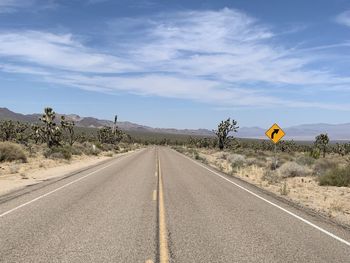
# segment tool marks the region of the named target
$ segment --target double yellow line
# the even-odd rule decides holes
[[[159,259],[160,263],[168,263],[169,261],[169,256],[168,239],[166,223],[165,216],[165,209],[164,200],[163,185],[161,168],[159,156],[157,153],[157,158],[158,188],[158,213],[159,235]]]
[[[168,239],[166,223],[165,216],[165,209],[164,200],[163,185],[161,168],[159,155],[157,149],[156,156],[156,168],[155,175],[157,178],[157,187],[158,189],[153,191],[152,200],[157,201],[158,200],[157,204],[158,216],[158,235],[159,263],[169,263],[169,256]],[[153,260],[147,260],[146,263],[153,263]]]

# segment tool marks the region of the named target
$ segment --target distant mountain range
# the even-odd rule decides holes
[[[316,124],[306,124],[284,128],[283,129],[286,134],[285,139],[304,140],[314,140],[315,136],[321,133],[328,133],[331,140],[350,140],[350,123],[340,124],[331,124],[320,123]],[[177,134],[197,136],[214,136],[213,131],[206,129],[184,129],[162,128],[154,128],[125,121],[126,122],[118,122],[118,127],[125,131],[135,131],[153,133],[158,133]],[[98,128],[105,125],[112,126],[114,122],[107,120],[103,120],[92,117],[81,117],[75,114],[64,114],[67,120],[74,120],[77,127],[85,127]],[[0,120],[4,120],[9,119],[17,121],[33,123],[38,122],[38,120],[41,116],[41,114],[24,114],[16,113],[6,108],[0,108]],[[237,131],[236,136],[242,138],[266,139],[265,132],[267,130],[259,127],[242,127]],[[58,120],[62,114],[57,114]]]
[[[123,122],[118,122],[117,125],[119,128],[125,131],[134,131],[154,133],[159,133],[178,134],[198,136],[212,136],[214,135],[212,131],[205,129],[196,129],[194,130],[190,129],[154,128],[147,126],[137,124],[130,122],[125,121]],[[80,127],[99,128],[105,126],[113,126],[114,122],[107,120],[103,120],[92,117],[81,117],[75,114],[58,114],[57,112],[56,117],[59,121],[61,115],[65,115],[66,120],[71,120],[75,122],[76,126]],[[24,114],[16,113],[6,108],[0,108],[0,120],[11,120],[23,122],[34,123],[38,122],[42,114]]]

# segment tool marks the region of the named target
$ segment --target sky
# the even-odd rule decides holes
[[[113,120],[115,113],[122,120],[155,127],[194,128],[214,128],[220,120],[230,117],[238,121],[240,127],[249,126],[269,127],[276,122],[282,127],[308,123],[349,123],[350,116],[350,0],[291,1],[269,0],[262,1],[244,0],[157,0],[25,0],[0,0],[0,106],[22,113],[39,113],[47,106],[53,107],[56,112],[81,115]]]

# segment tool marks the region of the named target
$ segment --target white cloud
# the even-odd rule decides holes
[[[31,0],[26,1],[16,0],[0,0],[0,13],[4,13],[13,12],[19,9],[27,7],[33,4],[33,1]]]
[[[338,22],[340,24],[350,27],[350,10],[344,12],[339,14],[336,18],[336,22]]]
[[[50,8],[56,7],[57,5],[54,0],[0,0],[0,14],[3,13],[12,13],[21,10],[35,11]]]
[[[114,56],[103,54],[87,48],[74,40],[70,34],[59,35],[55,34],[33,31],[0,33],[0,56],[15,61],[19,61],[49,67],[56,69],[83,72],[108,73],[117,73],[121,71],[136,69],[136,66],[131,65],[125,61]]]
[[[216,105],[235,106],[277,106],[349,109],[343,105],[336,105],[320,102],[304,101],[302,90],[314,89],[314,92],[321,92],[322,88],[343,87],[350,84],[350,78],[346,76],[339,76],[328,70],[321,69],[316,66],[318,58],[316,52],[325,49],[316,47],[308,53],[304,50],[290,49],[280,44],[272,29],[246,14],[228,8],[218,11],[191,11],[157,15],[147,19],[143,17],[116,20],[108,24],[108,45],[114,48],[97,49],[89,47],[71,34],[56,34],[48,32],[29,31],[11,32],[0,32],[0,57],[4,62],[0,67],[1,71],[23,73],[35,76],[43,75],[39,80],[78,88],[110,93],[125,92],[146,96],[157,96],[195,100]],[[300,96],[293,99],[286,99],[277,94],[297,88]],[[275,96],[269,89],[280,89]]]

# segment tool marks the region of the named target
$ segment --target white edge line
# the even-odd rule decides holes
[[[115,164],[114,160],[111,164],[107,165],[96,170],[86,175],[79,178],[64,185],[49,192],[39,196],[27,202],[20,205],[5,212],[1,214],[0,213],[0,218],[4,217],[4,216],[9,214],[19,209],[32,203],[41,199],[58,191],[81,180],[93,174],[98,172]],[[115,160],[115,161],[119,161],[131,155],[132,153],[131,154],[122,156],[121,158]]]
[[[184,157],[188,159],[194,163],[209,171],[223,179],[238,187],[243,190],[256,197],[277,208],[294,217],[318,230],[327,235],[339,241],[348,246],[350,246],[350,242],[347,241],[324,229],[305,219],[274,203],[249,190],[246,188],[228,179],[222,175],[197,162],[186,156],[174,150],[175,152]]]

